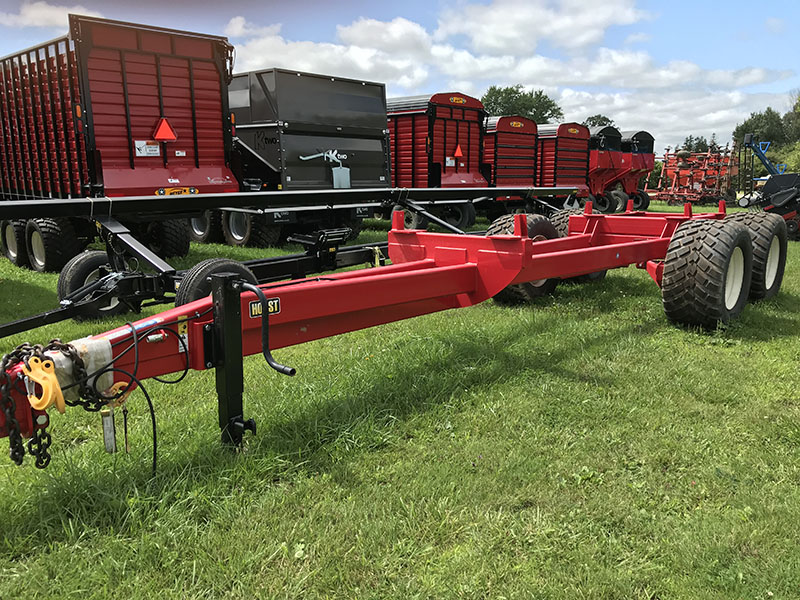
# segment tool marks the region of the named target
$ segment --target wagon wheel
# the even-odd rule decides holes
[[[615,212],[618,206],[617,199],[613,194],[609,193],[597,195],[595,199],[594,208],[603,214],[610,214]]]
[[[500,304],[511,305],[527,302],[536,298],[552,294],[559,282],[559,278],[552,278],[509,285],[494,296],[494,300]],[[551,221],[542,215],[534,214],[527,214],[528,235],[534,242],[558,238],[559,234]],[[491,224],[486,233],[487,236],[498,235],[510,235],[514,233],[514,220],[516,215],[508,214],[500,217]]]

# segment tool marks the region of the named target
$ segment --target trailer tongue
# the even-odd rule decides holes
[[[689,205],[683,214],[633,213],[631,200],[627,214],[595,215],[589,202],[584,213],[570,217],[567,237],[558,238],[551,223],[540,215],[517,215],[497,221],[486,236],[455,235],[404,229],[404,214],[395,212],[387,248],[393,265],[255,286],[242,281],[241,275],[220,273],[211,276],[211,295],[110,331],[68,344],[55,343],[47,347],[24,346],[3,358],[0,376],[0,436],[10,437],[11,459],[20,464],[24,455],[22,438],[32,437],[27,450],[36,457],[37,467],[49,463],[48,408],[79,404],[89,411],[123,403],[125,396],[143,380],[189,370],[216,370],[220,425],[225,442],[239,444],[245,431],[255,429],[254,421],[244,418],[242,357],[262,352],[271,368],[291,376],[295,369],[280,364],[270,353],[276,349],[443,310],[471,306],[489,299],[529,299],[554,288],[557,280],[633,264],[645,269],[662,288],[665,311],[671,321],[710,327],[738,316],[747,300],[773,296],[780,287],[786,255],[786,233],[783,221],[773,214],[744,215],[744,219],[726,220],[724,203],[718,212],[694,216]],[[777,248],[778,252],[752,253],[756,235],[759,247]]]

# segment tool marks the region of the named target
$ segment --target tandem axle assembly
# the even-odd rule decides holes
[[[550,220],[541,215],[506,215],[495,221],[484,236],[406,230],[402,212],[395,212],[386,250],[392,264],[364,269],[270,282],[251,281],[239,263],[227,262],[221,270],[198,265],[193,273],[184,275],[176,295],[181,301],[173,308],[104,333],[67,344],[55,341],[45,347],[24,345],[3,358],[0,373],[0,436],[10,438],[11,458],[19,464],[25,452],[23,438],[30,438],[28,449],[40,467],[49,463],[48,409],[63,409],[58,393],[63,394],[64,404],[92,411],[123,405],[125,397],[145,380],[181,372],[178,382],[190,371],[215,370],[220,426],[225,443],[239,444],[245,431],[255,432],[255,422],[244,415],[242,357],[262,353],[271,369],[291,377],[296,371],[272,357],[273,350],[430,313],[475,305],[493,297],[498,303],[525,302],[553,291],[561,279],[602,276],[609,269],[633,265],[646,270],[661,288],[663,306],[670,322],[710,328],[738,317],[748,301],[772,297],[780,290],[786,258],[786,226],[779,216],[767,213],[726,214],[723,202],[718,212],[694,215],[689,204],[683,214],[635,212],[629,200],[627,213],[611,215],[593,214],[590,202],[584,212],[555,213]]]

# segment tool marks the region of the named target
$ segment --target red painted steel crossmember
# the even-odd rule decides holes
[[[271,350],[447,309],[466,307],[485,301],[510,284],[556,277],[566,278],[634,264],[647,270],[660,284],[660,262],[665,256],[671,237],[680,223],[693,218],[723,219],[726,207],[720,202],[720,212],[693,216],[690,204],[682,214],[634,212],[630,201],[626,213],[611,215],[592,214],[591,203],[587,203],[585,213],[571,216],[568,237],[534,242],[528,238],[526,215],[516,215],[514,234],[485,237],[404,230],[402,211],[395,212],[388,238],[391,265],[260,286],[274,310],[269,317]],[[105,364],[109,349],[116,368],[136,374],[141,380],[189,369],[204,370],[213,366],[208,360],[212,336],[207,335],[214,322],[212,300],[210,296],[133,323],[139,341],[137,354],[130,350],[135,336],[127,325],[79,342],[89,352],[106,352],[98,363]],[[254,293],[241,293],[243,356],[261,353],[261,312]],[[18,406],[27,405],[26,396],[13,392]],[[130,381],[124,373],[114,373],[115,383]],[[183,336],[184,346],[167,329]],[[19,374],[11,372],[12,381]]]

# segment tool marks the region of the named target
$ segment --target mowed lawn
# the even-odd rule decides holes
[[[523,307],[505,308],[492,303],[423,317],[276,351],[277,359],[298,369],[295,379],[268,370],[262,357],[245,358],[245,415],[258,421],[258,433],[238,455],[220,448],[213,373],[191,373],[179,386],[148,382],[158,418],[158,474],[151,479],[149,414],[140,391],[129,399],[131,453],[105,454],[99,416],[76,409],[52,416],[53,462],[46,471],[35,470],[29,456],[21,469],[7,460],[7,440],[0,441],[0,598],[381,598],[797,599],[800,594],[800,243],[792,243],[782,292],[773,300],[747,307],[735,325],[710,333],[675,328],[664,319],[658,288],[641,269],[616,269],[599,285],[560,285],[553,297]],[[0,260],[0,318],[4,321],[56,306],[55,277],[18,270]],[[118,325],[114,322],[52,325],[0,342],[2,353],[24,340],[74,339]],[[265,252],[195,245],[181,266],[222,253],[242,260]],[[384,231],[366,230],[359,241],[385,239]]]

